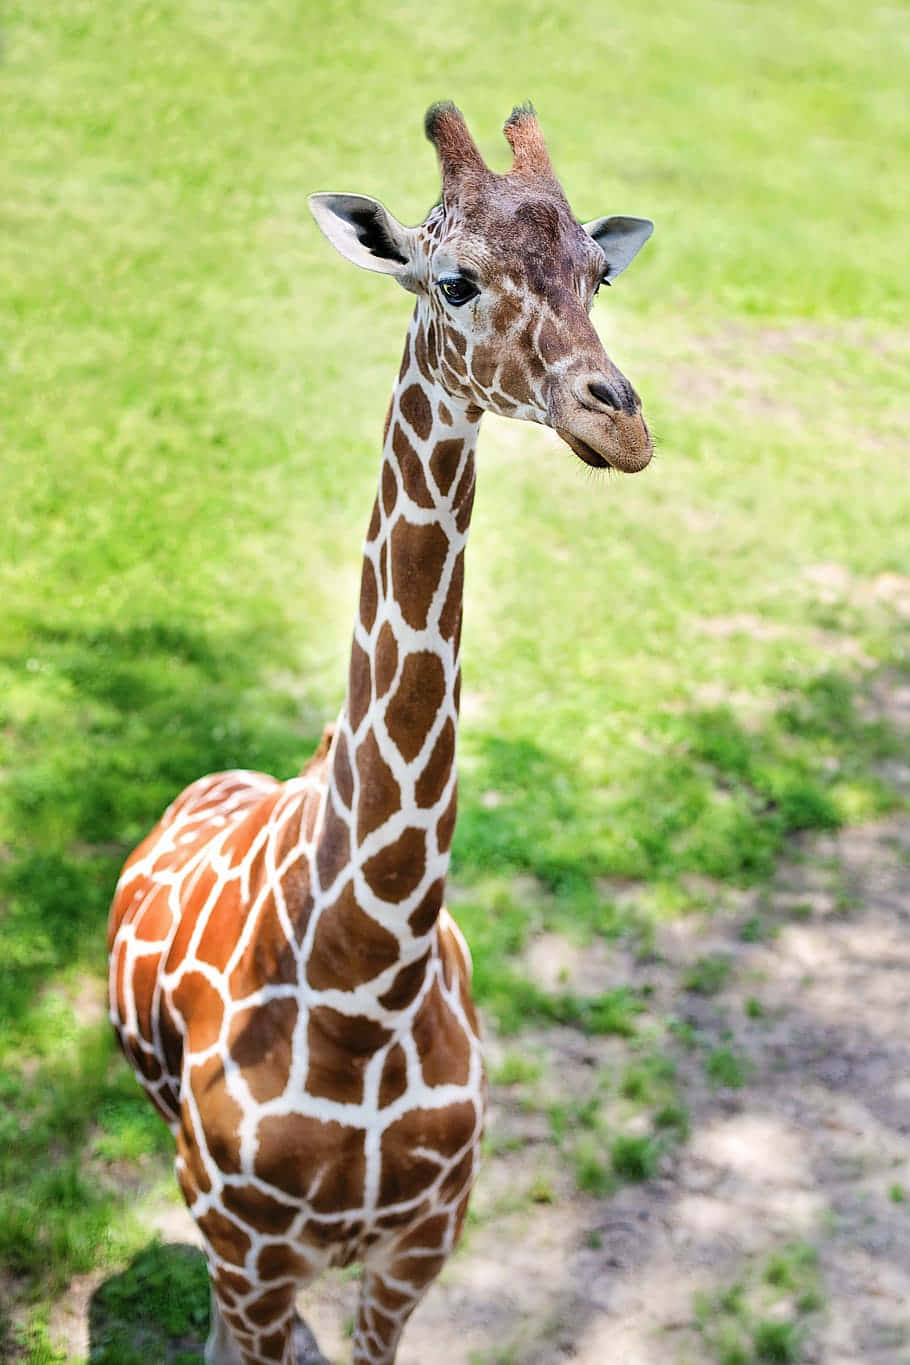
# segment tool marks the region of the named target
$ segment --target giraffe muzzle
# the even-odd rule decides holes
[[[637,394],[622,374],[614,368],[610,371],[577,376],[551,393],[548,421],[557,433],[583,462],[595,468],[611,467],[626,473],[638,472],[648,464],[653,453],[653,446]]]

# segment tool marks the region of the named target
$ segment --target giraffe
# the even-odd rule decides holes
[[[363,1265],[353,1345],[353,1365],[393,1365],[404,1324],[457,1242],[477,1169],[485,1106],[485,1082],[467,946],[442,902],[456,813],[456,753],[464,564],[475,486],[475,446],[484,410],[549,425],[589,465],[633,472],[647,465],[652,446],[637,394],[607,356],[588,316],[594,294],[628,264],[653,231],[649,220],[610,216],[580,225],[555,178],[533,108],[516,108],[504,126],[514,161],[505,175],[488,170],[456,106],[440,103],[425,118],[442,172],[442,198],[419,227],[405,228],[378,201],[350,193],[313,195],[310,208],[327,239],[353,263],[390,276],[417,298],[385,426],[379,485],[366,538],[344,707],[301,775],[287,782],[243,769],[204,777],[180,794],[127,861],[117,886],[109,926],[111,1018],[123,1049],[154,1106],[175,1134],[177,1180],[202,1235],[211,1281],[212,1325],[204,1356],[209,1365],[301,1364],[315,1348],[293,1307],[298,1290],[328,1266]]]

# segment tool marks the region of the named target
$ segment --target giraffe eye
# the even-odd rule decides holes
[[[477,296],[480,291],[474,283],[465,277],[460,275],[447,277],[440,280],[438,286],[445,299],[454,306],[461,306]]]

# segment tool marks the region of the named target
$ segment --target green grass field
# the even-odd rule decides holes
[[[98,1006],[107,907],[121,860],[183,783],[233,764],[294,774],[341,702],[362,541],[376,477],[381,426],[409,313],[409,300],[388,281],[348,269],[321,240],[304,202],[315,189],[376,194],[406,223],[420,220],[439,188],[421,117],[433,99],[455,98],[494,168],[509,164],[500,126],[514,103],[533,98],[559,175],[580,218],[623,212],[654,217],[655,239],[595,312],[609,351],[640,392],[659,448],[639,477],[591,479],[550,432],[488,420],[468,569],[461,809],[453,863],[454,900],[475,956],[478,995],[491,1027],[510,1032],[526,1018],[622,1031],[636,1004],[600,1015],[527,983],[519,955],[540,930],[646,940],[656,921],[707,905],[718,888],[765,881],[792,833],[864,820],[901,801],[891,776],[900,741],[875,704],[876,690],[910,673],[907,305],[910,27],[905,5],[858,7],[843,0],[636,6],[505,4],[498,0],[364,6],[354,2],[8,3],[0,72],[0,465],[3,551],[0,568],[0,1358],[57,1361],[43,1326],[48,1305],[75,1273],[120,1268],[148,1241],[135,1207],[166,1171],[169,1140],[119,1061]]]

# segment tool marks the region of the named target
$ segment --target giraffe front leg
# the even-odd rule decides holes
[[[381,1273],[364,1270],[353,1342],[353,1365],[393,1365],[404,1327],[435,1275],[418,1287],[407,1281],[399,1281],[391,1270]]]
[[[204,1352],[204,1365],[244,1365],[243,1358],[222,1313],[214,1287],[211,1287],[211,1326]]]
[[[453,1204],[441,1205],[404,1230],[388,1245],[365,1262],[353,1343],[352,1365],[394,1365],[398,1345],[406,1323],[444,1266],[459,1240],[470,1197],[470,1183]]]
[[[393,1365],[401,1335],[409,1318],[445,1263],[448,1256],[435,1245],[422,1248],[414,1247],[400,1253],[380,1268],[364,1267],[353,1345],[352,1365]]]
[[[241,1274],[231,1271],[231,1288],[222,1295],[213,1283],[211,1297],[211,1328],[204,1354],[205,1365],[327,1365],[311,1332],[295,1311],[296,1286],[291,1283],[268,1287],[251,1282],[241,1285]]]

